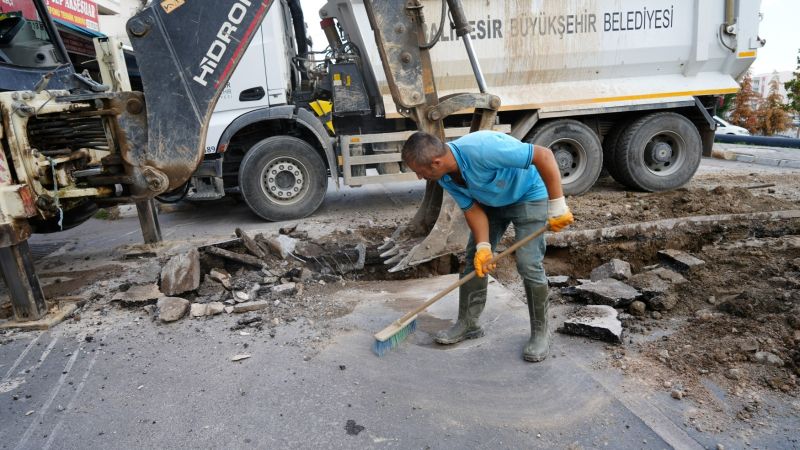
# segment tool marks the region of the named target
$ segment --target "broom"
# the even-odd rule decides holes
[[[442,298],[452,291],[464,284],[476,276],[475,270],[456,281],[421,305],[403,316],[384,329],[374,335],[375,341],[373,348],[374,353],[378,356],[382,356],[392,349],[396,347],[417,329],[417,315]],[[510,247],[489,261],[487,265],[492,264],[514,252],[519,248],[541,235],[548,230],[548,226],[546,225],[523,239],[515,243]]]

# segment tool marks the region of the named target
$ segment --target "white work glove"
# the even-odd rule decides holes
[[[565,199],[563,196],[556,199],[548,200],[548,222],[551,231],[558,232],[565,228],[574,222],[574,218],[569,208],[566,203]]]

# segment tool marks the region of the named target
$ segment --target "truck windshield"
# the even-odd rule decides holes
[[[0,5],[0,64],[8,64],[31,68],[44,68],[57,66],[63,62],[54,40],[41,18],[32,0],[1,0]]]

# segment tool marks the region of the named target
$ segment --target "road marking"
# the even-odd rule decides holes
[[[69,373],[77,358],[84,348],[78,347],[72,354],[56,384],[51,391],[47,401],[43,404],[38,413],[28,427],[19,442],[15,447],[15,450],[23,448],[31,436],[34,431],[38,428],[38,424],[43,422],[44,416],[54,400],[63,386]]]
[[[31,370],[31,372],[39,368],[52,350],[56,343],[58,339],[57,337],[54,337],[51,342],[42,354],[39,359],[37,363]]]
[[[66,411],[72,410],[74,404],[85,385],[89,375],[97,359],[100,352],[96,351],[85,372],[81,378],[81,380],[66,407]],[[48,439],[43,447],[43,450],[48,450],[51,446],[55,437],[64,421],[64,415],[60,415],[58,421],[50,433]]]
[[[36,343],[39,339],[45,332],[39,334],[32,340],[15,361],[2,380],[6,382],[13,372],[25,357],[27,354]]]

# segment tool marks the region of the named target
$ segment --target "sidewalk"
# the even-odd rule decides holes
[[[715,143],[712,152],[712,157],[720,159],[778,167],[793,168],[800,169],[800,151],[795,149],[780,148],[772,147],[761,147],[737,144]]]

